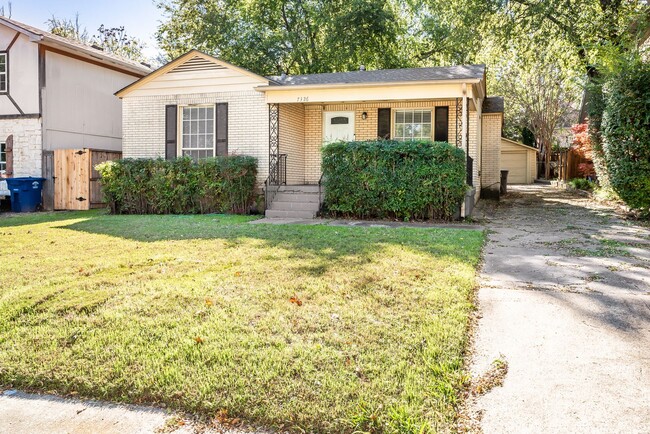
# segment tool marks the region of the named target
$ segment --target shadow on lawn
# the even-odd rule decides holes
[[[121,238],[132,241],[152,243],[168,241],[219,240],[224,241],[225,249],[232,249],[250,240],[262,241],[260,248],[275,247],[291,251],[293,255],[315,255],[326,262],[342,260],[363,263],[371,254],[382,250],[391,245],[402,246],[413,251],[439,257],[448,257],[458,261],[476,264],[479,249],[482,242],[482,232],[459,229],[434,229],[345,227],[317,225],[253,225],[247,224],[255,217],[216,215],[188,216],[160,216],[156,215],[122,216],[100,215],[83,220],[57,226],[53,228]],[[309,274],[320,275],[326,270],[317,265]]]

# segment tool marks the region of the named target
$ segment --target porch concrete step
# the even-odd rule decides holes
[[[319,203],[317,202],[287,201],[280,201],[276,199],[271,204],[270,209],[275,210],[284,210],[288,211],[292,210],[309,211],[317,212],[319,209]]]
[[[319,203],[319,193],[302,193],[286,192],[278,191],[274,197],[273,202],[277,201],[282,202],[298,202]]]
[[[308,184],[304,185],[283,185],[279,187],[278,192],[285,192],[308,193],[318,193],[319,189],[319,185]]]
[[[311,211],[297,210],[277,210],[267,209],[264,215],[268,218],[299,218],[310,219],[315,218],[316,212]]]

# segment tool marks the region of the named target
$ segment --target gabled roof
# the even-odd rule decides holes
[[[215,65],[219,68],[224,68],[236,71],[260,81],[260,84],[269,84],[269,79],[256,74],[243,68],[236,66],[195,49],[193,49],[181,56],[138,80],[115,93],[115,95],[121,98],[136,89],[164,74],[171,72],[183,72],[184,70],[213,69],[209,67]]]
[[[486,97],[483,102],[482,109],[482,114],[493,113],[504,113],[504,98],[500,96],[495,96],[493,97]]]
[[[57,48],[86,57],[90,58],[94,61],[113,65],[140,76],[144,75],[152,71],[150,68],[136,61],[129,59],[98,49],[77,41],[56,35],[29,25],[4,17],[0,17],[0,24],[4,25],[29,37],[32,41]]]
[[[480,80],[484,78],[485,70],[485,65],[459,65],[455,66],[393,69],[362,71],[356,71],[285,76],[274,76],[266,77],[271,81],[270,86],[298,86],[377,83],[404,82],[442,81],[455,80]]]
[[[538,152],[539,150],[536,148],[510,139],[504,138],[506,137],[501,137],[501,140],[504,141],[508,142],[508,143],[520,146],[528,150],[530,150]]]

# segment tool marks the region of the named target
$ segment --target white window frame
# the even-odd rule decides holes
[[[405,141],[410,140],[428,140],[433,141],[435,120],[434,119],[434,109],[427,107],[422,108],[404,109],[396,109],[392,110],[391,137],[395,140]],[[417,112],[421,113],[428,112],[430,115],[430,122],[421,122],[417,123],[413,122],[408,123],[410,125],[418,124],[421,125],[429,125],[430,132],[428,136],[408,137],[402,135],[398,137],[397,132],[397,113],[406,113],[408,112],[413,113]],[[406,125],[407,123],[403,122],[399,124]]]
[[[0,51],[0,58],[4,58],[4,62],[5,68],[4,72],[0,72],[0,77],[4,77],[4,89],[1,84],[1,79],[0,82],[0,93],[7,93],[9,85],[8,80],[8,53],[5,51]]]
[[[6,172],[7,156],[6,146],[6,142],[0,142],[0,174],[5,174]]]
[[[186,105],[179,105],[178,116],[177,148],[178,156],[185,156],[183,151],[211,151],[213,155],[201,158],[211,158],[215,157],[217,152],[216,141],[216,104],[188,104]],[[204,147],[200,148],[194,147],[184,147],[184,113],[185,109],[208,109],[208,108],[212,109],[212,147]],[[205,119],[198,119],[201,120],[208,120],[207,116]],[[202,133],[206,136],[207,136],[207,133]],[[190,131],[189,136],[193,133]],[[197,134],[201,134],[198,131]]]

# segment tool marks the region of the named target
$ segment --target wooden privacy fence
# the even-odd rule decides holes
[[[85,149],[73,149],[55,150],[53,157],[53,180],[54,200],[53,206],[55,210],[87,210],[93,208],[100,208],[106,206],[99,181],[100,174],[94,169],[97,164],[121,158],[122,153],[118,151],[101,150],[84,148]]]

